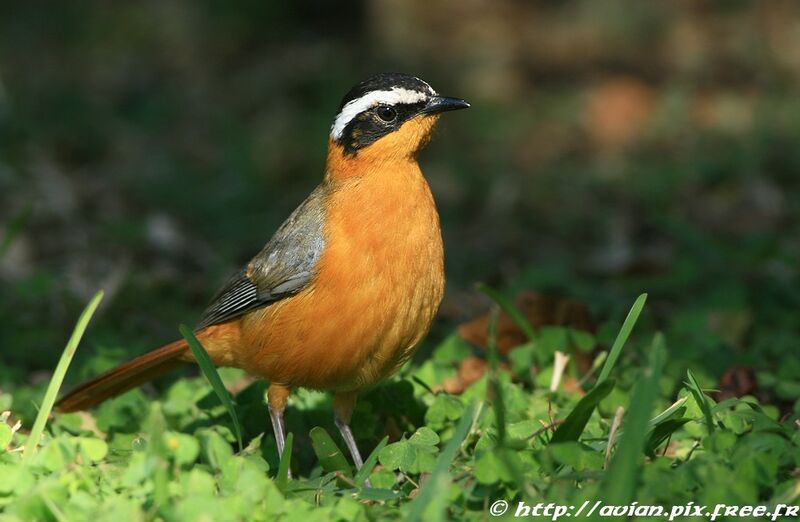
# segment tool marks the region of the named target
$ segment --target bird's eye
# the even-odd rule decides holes
[[[391,122],[397,117],[397,113],[395,109],[389,106],[382,105],[378,107],[376,111],[379,118],[386,122]]]

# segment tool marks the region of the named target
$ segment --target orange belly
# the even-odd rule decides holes
[[[326,243],[313,283],[296,295],[248,314],[235,323],[210,328],[208,341],[210,354],[218,363],[242,368],[249,372],[286,386],[343,391],[357,390],[370,386],[398,369],[411,355],[428,330],[440,304],[444,288],[443,251],[438,217],[430,191],[416,163],[409,163],[400,169],[391,169],[391,176],[372,175],[363,179],[342,181],[330,199],[325,228]]]

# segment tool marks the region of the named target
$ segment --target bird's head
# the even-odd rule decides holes
[[[442,112],[466,108],[471,106],[462,99],[440,96],[429,84],[416,77],[399,73],[382,73],[367,79],[356,85],[344,97],[330,131],[329,155],[338,156],[340,160],[357,159],[361,161],[389,161],[413,158],[429,139],[438,117]]]

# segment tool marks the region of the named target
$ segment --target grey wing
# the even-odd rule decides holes
[[[251,260],[246,267],[235,273],[217,294],[203,314],[196,329],[224,322],[297,293],[310,284],[314,276],[316,267],[325,245],[324,232],[325,205],[329,192],[328,186],[323,183],[290,215],[258,255]]]

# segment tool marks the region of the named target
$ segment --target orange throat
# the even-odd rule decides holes
[[[411,163],[419,171],[416,159],[417,154],[428,142],[432,136],[433,130],[438,119],[438,115],[420,115],[404,123],[400,129],[381,138],[374,143],[351,154],[345,153],[344,148],[333,140],[329,138],[326,166],[326,180],[333,181],[338,181],[349,178],[362,176],[380,171],[392,172],[399,168],[404,168],[404,164]]]

